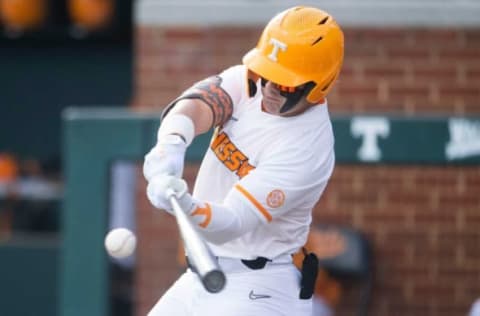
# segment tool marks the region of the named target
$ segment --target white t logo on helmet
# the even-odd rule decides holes
[[[284,51],[287,49],[287,45],[284,43],[279,41],[279,40],[272,38],[271,38],[269,42],[269,43],[273,45],[273,49],[271,53],[268,56],[268,58],[275,62],[279,61],[278,60],[277,56],[280,49],[283,51]]]

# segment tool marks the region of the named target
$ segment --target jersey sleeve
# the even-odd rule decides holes
[[[247,93],[247,70],[245,66],[241,65],[237,65],[229,68],[225,70],[221,73],[219,75],[222,79],[221,87],[225,90],[232,100],[233,105],[234,107],[242,101],[245,97]]]
[[[300,152],[282,151],[271,153],[265,163],[259,165],[246,176],[236,183],[227,196],[224,205],[247,208],[256,214],[264,223],[268,223],[291,210],[306,209],[310,210],[314,207],[324,190],[333,170],[334,164],[333,145],[320,153],[304,150]]]

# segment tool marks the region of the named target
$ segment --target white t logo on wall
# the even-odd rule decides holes
[[[453,118],[448,121],[448,126],[450,137],[450,139],[445,148],[445,153],[448,160],[468,158],[473,156],[480,155],[480,121],[470,120],[459,118]]]
[[[269,43],[273,45],[273,49],[272,51],[268,56],[268,58],[275,62],[279,61],[277,56],[279,52],[280,48],[282,51],[286,51],[287,47],[287,46],[285,43],[281,42],[280,41],[273,38],[271,38],[269,42]]]
[[[378,137],[385,138],[389,136],[390,130],[390,124],[387,118],[380,117],[357,117],[352,119],[350,128],[353,136],[357,138],[362,136],[362,143],[357,153],[359,159],[363,161],[379,161],[381,158],[381,151],[378,145]]]

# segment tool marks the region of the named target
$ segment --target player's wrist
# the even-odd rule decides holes
[[[171,114],[166,116],[162,122],[158,131],[157,136],[158,143],[165,142],[166,138],[171,140],[178,139],[182,140],[186,145],[186,146],[190,145],[195,135],[195,127],[193,122],[191,118],[185,115],[181,114]]]
[[[163,136],[159,138],[157,142],[157,146],[163,148],[167,148],[167,151],[178,151],[183,152],[186,150],[187,144],[185,140],[185,138],[180,135],[176,134],[169,134]]]

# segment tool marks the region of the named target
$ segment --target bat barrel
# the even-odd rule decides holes
[[[202,282],[206,290],[212,293],[216,293],[221,291],[225,286],[226,282],[226,278],[224,273],[220,270],[211,270],[203,277]]]

